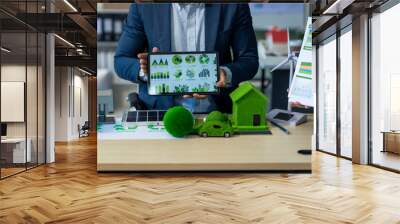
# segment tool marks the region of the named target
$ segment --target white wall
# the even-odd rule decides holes
[[[55,141],[68,141],[76,139],[79,137],[78,129],[78,125],[83,125],[85,121],[88,121],[88,78],[83,76],[83,73],[74,68],[68,67],[56,67],[55,98],[55,127],[56,131],[55,136]]]
[[[68,100],[69,100],[68,91],[70,80],[70,76],[69,78],[68,71],[69,71],[67,67],[56,67],[55,70],[55,141],[68,141],[69,137],[68,134],[68,127],[69,129],[68,121],[69,113],[68,109],[69,107]]]
[[[73,86],[74,84],[74,96],[72,96],[72,99],[74,99],[72,111],[72,117],[71,124],[72,128],[71,132],[72,138],[78,138],[79,136],[78,129],[78,125],[83,125],[85,121],[88,121],[88,78],[80,75],[83,74],[79,72],[77,76],[76,71],[78,70],[75,70],[74,81]]]

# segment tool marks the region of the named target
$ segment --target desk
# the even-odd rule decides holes
[[[383,152],[390,152],[398,154],[400,154],[400,133],[398,130],[397,132],[393,131],[389,131],[387,132],[382,132],[383,136]]]
[[[5,148],[2,148],[2,157],[9,152],[12,154],[12,162],[10,157],[9,159],[6,158],[7,163],[12,163],[16,164],[20,163],[31,162],[31,139],[27,138],[28,143],[25,152],[25,138],[8,138],[4,139],[1,139],[1,144],[5,146]],[[10,145],[14,145],[14,147],[10,149],[8,146]],[[26,160],[27,157],[27,162]]]
[[[248,170],[269,171],[311,171],[311,156],[298,154],[297,149],[311,149],[311,137],[313,130],[313,122],[310,121],[302,125],[295,127],[288,127],[292,135],[287,135],[277,128],[273,126],[271,127],[272,135],[236,135],[230,138],[201,138],[197,136],[191,136],[185,139],[153,140],[103,140],[98,138],[97,143],[97,170],[100,171],[244,171]]]

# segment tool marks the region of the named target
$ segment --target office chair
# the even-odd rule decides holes
[[[85,121],[85,122],[81,128],[79,124],[78,126],[79,132],[79,138],[84,137],[88,137],[89,135],[89,130],[90,128],[89,121]]]

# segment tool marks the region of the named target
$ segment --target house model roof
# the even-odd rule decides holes
[[[243,97],[252,91],[256,92],[257,94],[265,100],[267,100],[266,96],[253,85],[248,81],[241,83],[238,88],[235,89],[230,95],[231,98],[233,102],[237,102],[238,101]]]

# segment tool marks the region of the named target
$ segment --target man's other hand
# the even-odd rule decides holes
[[[146,52],[142,53],[140,53],[137,55],[140,63],[140,68],[146,76],[147,74],[148,76],[148,53]],[[160,50],[156,47],[153,47],[152,52],[157,52]]]
[[[296,102],[290,102],[291,107],[294,108],[299,108],[308,109],[309,107],[304,105],[299,102],[295,101]]]

